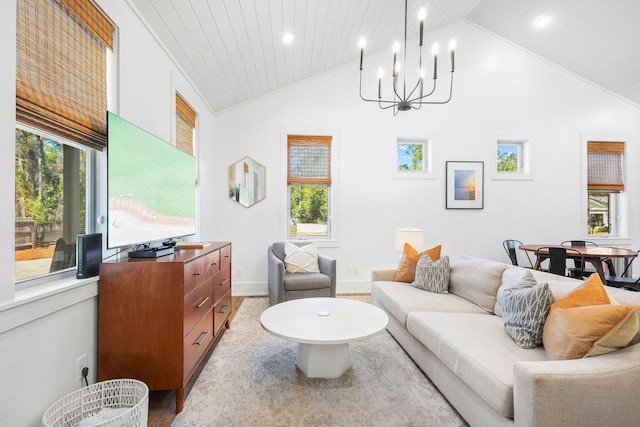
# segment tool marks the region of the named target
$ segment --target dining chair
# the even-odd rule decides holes
[[[584,264],[584,257],[582,252],[571,248],[552,246],[547,247],[541,247],[536,250],[536,256],[539,260],[539,264],[541,264],[543,260],[549,259],[549,265],[548,272],[558,275],[565,276],[570,275],[566,273],[570,271],[567,267],[566,262],[569,257],[576,259],[579,261],[578,267],[574,267],[576,270],[577,277],[582,277],[582,272],[579,266]]]
[[[512,239],[508,240],[503,240],[503,247],[510,259],[512,264],[515,266],[519,266],[518,258],[516,250],[518,246],[523,245],[522,241]],[[533,268],[533,264],[527,252],[523,250],[528,260],[529,266],[525,268]]]
[[[606,284],[610,286],[618,287],[623,288],[630,290],[636,291],[640,291],[640,277],[635,279],[631,277],[627,277],[626,275],[635,259],[640,255],[640,250],[638,250],[637,255],[630,260],[627,264],[623,272],[618,276],[610,276],[612,275],[605,276]]]
[[[571,275],[573,277],[579,278],[581,279],[587,277],[596,272],[594,268],[588,270],[584,264],[580,265],[577,264],[581,262],[577,259],[574,259],[574,268],[570,269]],[[595,247],[599,245],[594,242],[586,240],[568,240],[561,243],[562,246],[572,246]],[[604,258],[600,261],[604,264],[606,264],[610,275],[615,271],[613,264],[612,258]],[[577,271],[581,271],[582,276],[577,276]]]

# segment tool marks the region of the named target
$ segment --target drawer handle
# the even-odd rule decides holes
[[[221,314],[225,314],[229,308],[230,306],[226,304],[222,307],[222,308],[219,313]]]
[[[202,345],[202,344],[205,340],[209,334],[209,333],[207,330],[206,332],[202,332],[199,338],[200,339],[193,344],[197,345]]]
[[[225,279],[225,280],[218,284],[221,286],[225,285],[228,281],[230,279],[226,278]]]
[[[224,255],[224,258],[229,258],[229,255]]]
[[[195,307],[200,308],[209,300],[209,297],[204,298],[197,306]]]
[[[199,272],[194,272],[193,275],[195,276],[199,276],[202,274]]]

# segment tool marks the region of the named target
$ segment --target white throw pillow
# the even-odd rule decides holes
[[[317,251],[317,241],[304,246],[298,246],[289,242],[285,242],[285,257],[284,261],[287,272],[294,273],[320,273],[318,262]]]

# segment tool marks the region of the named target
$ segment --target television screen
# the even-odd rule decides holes
[[[108,161],[108,210],[107,247],[114,248],[144,244],[195,234],[196,230],[196,159],[190,155],[108,111],[107,117],[108,131],[107,157]]]

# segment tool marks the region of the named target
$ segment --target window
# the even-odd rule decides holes
[[[20,281],[75,267],[75,243],[78,234],[93,231],[93,224],[86,221],[92,202],[91,198],[93,177],[91,165],[94,150],[102,150],[106,145],[107,75],[107,51],[113,47],[113,27],[106,17],[88,0],[17,0],[16,63],[16,96],[15,235],[15,280]]]
[[[432,152],[432,138],[424,137],[413,137],[399,136],[394,138],[395,143],[394,164],[393,178],[399,178],[422,179],[430,179],[435,178],[434,167],[434,160]]]
[[[532,179],[531,168],[530,141],[525,138],[498,138],[496,143],[495,164],[492,176],[493,179],[512,180]]]
[[[620,208],[624,202],[624,153],[625,147],[623,142],[587,141],[587,148],[587,227],[589,235],[619,235],[623,233],[622,224],[622,214],[624,210]]]
[[[287,156],[288,172],[287,176],[288,198],[288,237],[293,238],[330,238],[331,234],[330,219],[331,179],[331,136],[310,136],[288,135],[287,142]]]
[[[176,93],[176,147],[193,156],[194,154],[194,143],[196,120],[196,113],[178,93]]]
[[[62,143],[25,129],[16,129],[16,161],[15,170],[16,178],[15,217],[16,230],[15,253],[15,280],[19,281],[75,267],[75,244],[77,235],[86,233],[87,179],[87,155],[86,150]]]

